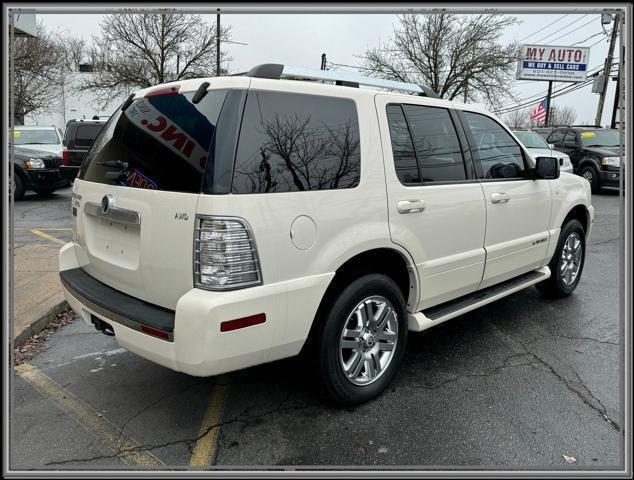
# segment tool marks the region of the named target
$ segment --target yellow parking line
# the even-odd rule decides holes
[[[213,461],[215,456],[220,428],[224,406],[227,395],[228,385],[214,385],[209,403],[198,432],[198,439],[194,447],[190,461],[190,468],[197,467],[205,467],[210,465]]]
[[[133,439],[124,434],[122,430],[117,427],[105,417],[101,416],[82,401],[38,369],[28,363],[16,366],[16,372],[44,396],[52,401],[75,421],[89,432],[97,436],[107,446],[125,463],[129,465],[158,466],[165,464],[150,452],[139,449],[140,444]]]
[[[72,228],[40,228],[39,231],[72,231]],[[31,231],[31,228],[23,227],[14,227],[14,230],[26,231],[25,230]]]
[[[59,239],[41,231],[42,230],[35,229],[31,229],[30,232],[34,233],[34,234],[46,239],[63,245],[67,243],[68,242]]]

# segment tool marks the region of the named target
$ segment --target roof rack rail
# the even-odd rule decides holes
[[[279,79],[313,80],[330,81],[338,85],[354,87],[359,87],[360,85],[402,91],[417,93],[422,96],[426,96],[432,98],[440,98],[439,95],[428,87],[416,84],[376,78],[347,72],[343,72],[335,70],[318,70],[299,67],[295,67],[279,64],[262,64],[254,67],[245,74],[237,74],[256,78]]]

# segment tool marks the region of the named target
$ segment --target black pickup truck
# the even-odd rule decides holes
[[[60,169],[64,177],[73,182],[78,173],[84,158],[105,124],[105,120],[68,120],[64,137],[63,164]]]

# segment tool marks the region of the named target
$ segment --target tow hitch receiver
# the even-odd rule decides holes
[[[98,318],[93,315],[91,315],[91,320],[94,325],[96,330],[100,331],[104,334],[110,336],[114,336],[115,334],[113,329],[111,325]]]

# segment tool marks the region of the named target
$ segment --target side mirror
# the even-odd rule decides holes
[[[536,160],[535,174],[534,177],[536,179],[555,179],[559,178],[560,174],[560,167],[558,159],[553,157],[537,157]]]

